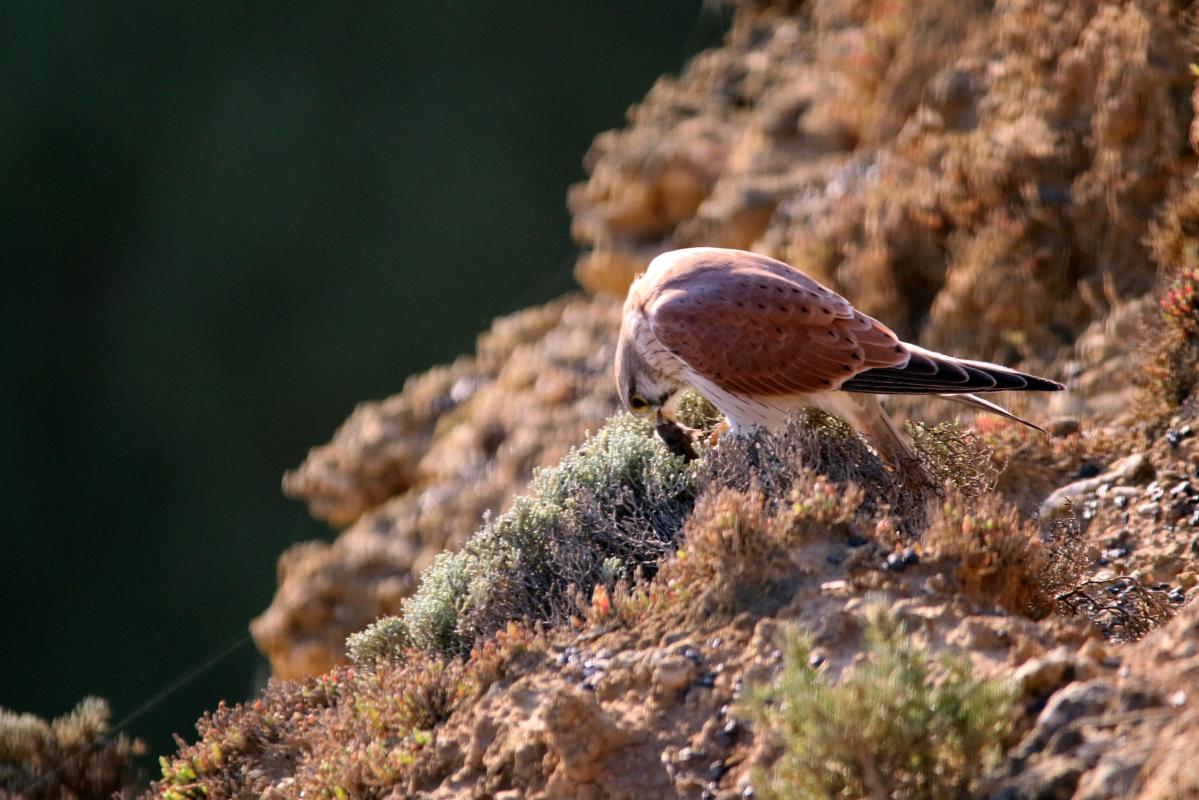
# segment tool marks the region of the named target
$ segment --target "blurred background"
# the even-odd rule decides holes
[[[4,290],[0,295],[0,607],[7,613],[0,663],[0,706],[50,716],[65,713],[85,693],[108,697],[118,721],[243,630],[273,595],[275,559],[291,542],[332,535],[279,493],[280,475],[330,435],[356,402],[398,392],[406,376],[467,351],[492,318],[568,291],[574,254],[564,202],[567,185],[583,177],[581,159],[595,133],[622,125],[625,111],[663,73],[675,72],[696,52],[720,40],[726,20],[699,0],[609,0],[585,3],[323,4],[213,2],[94,4],[28,0],[8,5],[0,32],[0,164]],[[248,640],[230,656],[129,724],[156,756],[219,700],[243,700],[265,676],[264,665]]]

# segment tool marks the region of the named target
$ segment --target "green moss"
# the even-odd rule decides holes
[[[870,611],[864,660],[846,672],[835,686],[812,661],[810,638],[797,632],[787,641],[783,671],[771,687],[751,693],[751,710],[783,752],[768,774],[759,776],[758,785],[763,797],[872,797],[945,799],[975,797],[980,774],[996,763],[1013,721],[1014,689],[1006,682],[975,678],[966,659],[945,657],[938,659],[910,640],[901,624],[881,606]]]

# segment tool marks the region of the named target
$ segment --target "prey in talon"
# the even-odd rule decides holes
[[[687,461],[696,460],[699,456],[694,443],[703,436],[703,432],[683,425],[672,420],[660,419],[653,428],[657,434],[671,452]]]

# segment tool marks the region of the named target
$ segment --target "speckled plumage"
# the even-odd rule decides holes
[[[690,248],[661,254],[632,285],[626,301],[616,366],[618,389],[623,401],[634,413],[669,412],[678,390],[690,384],[724,413],[734,433],[756,425],[780,429],[795,410],[813,406],[842,418],[872,438],[888,456],[898,460],[912,453],[886,414],[875,394],[937,394],[1016,419],[1002,408],[975,396],[975,392],[1010,390],[1057,390],[1060,384],[989,363],[953,358],[904,343],[884,324],[857,310],[844,298],[793,267],[769,257],[743,251],[717,248]]]

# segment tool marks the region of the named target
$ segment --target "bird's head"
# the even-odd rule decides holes
[[[684,387],[679,381],[654,369],[638,351],[630,337],[622,330],[615,359],[615,372],[617,391],[624,406],[630,413],[656,424],[663,420],[672,421],[673,401]]]

